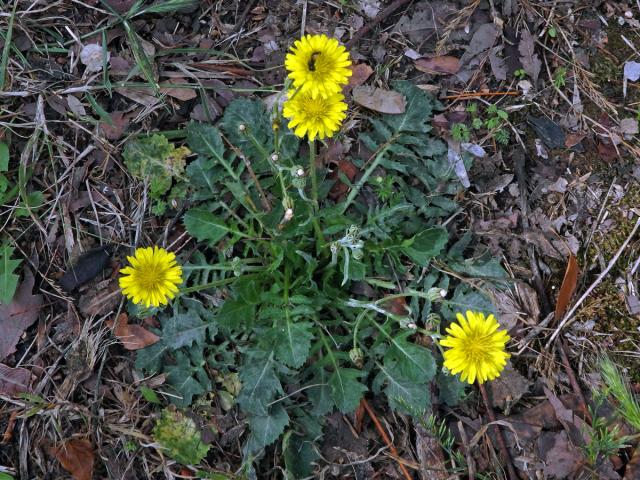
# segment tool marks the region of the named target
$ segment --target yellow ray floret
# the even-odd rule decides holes
[[[501,373],[510,354],[505,351],[505,345],[511,339],[506,331],[499,329],[500,325],[492,314],[487,317],[482,313],[467,311],[465,317],[460,313],[455,314],[459,323],[452,323],[446,330],[448,335],[440,341],[440,345],[450,348],[444,352],[444,366],[453,374],[461,373],[460,381],[467,381],[470,385],[476,380],[480,383],[497,378]]]
[[[351,67],[352,63],[346,50],[335,38],[330,38],[325,35],[307,35],[299,40],[295,41],[285,59],[285,66],[289,73],[289,77],[293,82],[293,86],[303,93],[307,93],[313,98],[321,97],[325,98],[340,92],[352,74]]]
[[[321,139],[332,136],[340,129],[342,122],[346,116],[347,105],[342,94],[336,93],[326,98],[318,97],[314,98],[310,95],[301,91],[291,90],[287,101],[283,104],[283,116],[290,119],[288,125],[298,137],[308,136],[311,141],[317,137]]]
[[[150,306],[157,307],[168,304],[168,299],[173,299],[182,281],[182,268],[176,262],[176,258],[174,254],[156,246],[154,247],[138,248],[133,255],[127,257],[130,265],[120,270],[119,284],[123,294],[135,304],[142,304],[149,308]]]

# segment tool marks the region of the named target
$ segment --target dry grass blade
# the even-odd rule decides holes
[[[3,91],[5,86],[7,72],[9,56],[10,48],[11,50],[13,28],[17,4],[16,0],[12,12],[9,18],[9,22],[7,31],[6,35],[4,39],[4,45],[0,62],[0,91]]]

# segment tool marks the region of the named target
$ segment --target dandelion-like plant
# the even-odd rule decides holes
[[[349,54],[344,47],[334,38],[330,38],[325,35],[307,35],[299,40],[295,41],[290,53],[286,54],[285,66],[289,72],[289,77],[293,82],[294,88],[315,98],[321,97],[326,98],[340,92],[352,74]]]
[[[289,119],[288,127],[300,138],[308,136],[309,140],[320,139],[333,136],[339,129],[346,115],[347,106],[342,94],[337,93],[325,98],[321,97],[314,98],[309,94],[302,91],[298,92],[291,90],[287,101],[283,104],[283,116]]]
[[[483,313],[467,311],[465,316],[460,313],[456,315],[458,323],[452,323],[447,329],[448,335],[440,341],[440,345],[450,348],[444,352],[444,366],[453,374],[461,373],[460,381],[466,381],[472,385],[476,379],[480,385],[488,380],[493,380],[500,375],[510,354],[505,351],[505,346],[510,338],[506,331],[499,328],[499,324],[493,315],[486,317]]]
[[[141,304],[149,308],[150,306],[157,307],[168,304],[168,299],[173,299],[182,281],[182,268],[176,262],[175,254],[156,246],[154,247],[138,248],[133,256],[127,256],[130,265],[120,270],[121,274],[119,284],[124,295],[135,304]]]

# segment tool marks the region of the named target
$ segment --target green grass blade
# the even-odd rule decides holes
[[[13,8],[9,21],[8,29],[5,37],[5,41],[3,49],[2,56],[0,62],[0,91],[4,91],[5,84],[8,65],[9,55],[12,43],[12,37],[15,14],[17,6],[17,1],[16,1]]]

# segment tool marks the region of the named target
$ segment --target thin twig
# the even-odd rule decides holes
[[[470,98],[481,97],[507,96],[518,96],[522,94],[520,92],[512,91],[506,91],[504,92],[464,92],[456,95],[452,95],[441,97],[441,99],[452,100],[466,99]]]
[[[638,218],[630,234],[611,260],[607,266],[596,279],[592,284],[578,300],[570,310],[563,318],[545,346],[547,350],[560,333],[563,328],[571,321],[572,321],[575,313],[581,305],[593,291],[604,279],[615,265],[622,253],[627,247],[638,230],[640,226],[640,218]]]
[[[494,426],[500,452],[501,460],[506,466],[508,475],[511,480],[516,480],[519,478],[516,473],[508,450],[501,430],[496,426]],[[484,384],[480,383],[478,384],[491,424],[497,421],[494,413],[489,401]]]
[[[403,462],[399,455],[397,450],[391,441],[385,430],[372,408],[368,403],[366,399],[362,398],[361,402],[370,417],[383,440],[389,449],[393,458],[397,461],[400,469],[404,476],[408,480],[412,480],[413,477],[410,475]]]

